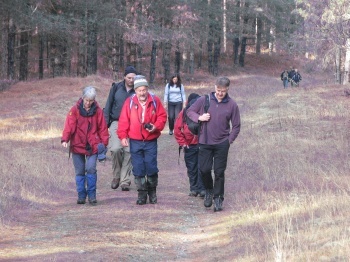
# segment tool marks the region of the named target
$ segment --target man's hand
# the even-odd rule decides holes
[[[65,148],[67,148],[68,145],[67,142],[62,142],[61,145]]]
[[[202,122],[205,122],[210,120],[210,114],[208,113],[204,113],[203,115],[199,116],[198,120]]]
[[[122,140],[121,138],[121,145],[124,147],[128,147],[129,145],[127,138],[123,138]]]
[[[151,133],[155,131],[156,129],[154,125],[153,124],[149,124],[153,127],[150,129],[146,129],[147,131]]]

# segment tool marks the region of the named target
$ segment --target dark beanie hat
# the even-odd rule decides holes
[[[190,104],[191,100],[195,99],[201,96],[199,96],[199,95],[195,93],[191,93],[188,98],[187,104]]]
[[[137,75],[137,73],[136,69],[132,66],[127,66],[125,70],[124,76],[125,76],[130,73],[133,73]]]

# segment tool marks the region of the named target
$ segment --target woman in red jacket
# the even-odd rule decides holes
[[[134,85],[135,95],[127,98],[123,106],[119,119],[119,123],[117,133],[123,147],[130,146],[133,175],[135,176],[135,182],[138,192],[138,198],[136,204],[143,205],[147,203],[147,193],[149,197],[149,203],[153,204],[157,203],[156,188],[158,184],[157,150],[157,140],[165,126],[167,115],[165,110],[160,100],[157,96],[150,94],[148,90],[148,83],[144,76],[138,74],[134,79]]]
[[[85,204],[87,196],[90,204],[94,205],[97,203],[96,196],[96,188],[97,176],[96,163],[98,158],[101,161],[105,161],[106,147],[108,143],[109,135],[105,119],[104,118],[103,111],[95,100],[96,95],[96,91],[94,87],[88,86],[83,91],[83,95],[71,109],[68,114],[65,121],[64,129],[62,134],[61,143],[66,149],[70,141],[70,151],[72,155],[76,178],[76,186],[78,194],[77,204]]]
[[[200,97],[197,93],[193,93],[189,95],[186,108],[183,109],[179,114],[175,122],[175,126],[174,131],[175,138],[180,147],[184,149],[184,158],[187,170],[187,174],[189,178],[190,190],[189,196],[194,196],[195,198],[198,194],[203,199],[205,195],[205,189],[201,178],[199,173],[198,164],[198,151],[199,153],[198,144],[198,136],[191,133],[185,121],[186,117],[186,110]]]

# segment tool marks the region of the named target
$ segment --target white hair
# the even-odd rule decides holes
[[[91,99],[95,99],[96,95],[96,89],[92,86],[89,86],[85,87],[83,91],[83,95],[82,98],[86,98],[84,97]]]

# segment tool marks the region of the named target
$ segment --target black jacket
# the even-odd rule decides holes
[[[125,82],[126,81],[123,81],[118,83],[113,83],[108,96],[104,110],[104,114],[108,127],[110,126],[111,122],[120,120],[119,119],[120,113],[123,105],[126,99],[130,96],[135,93],[134,89],[129,90],[129,92],[126,91]]]

